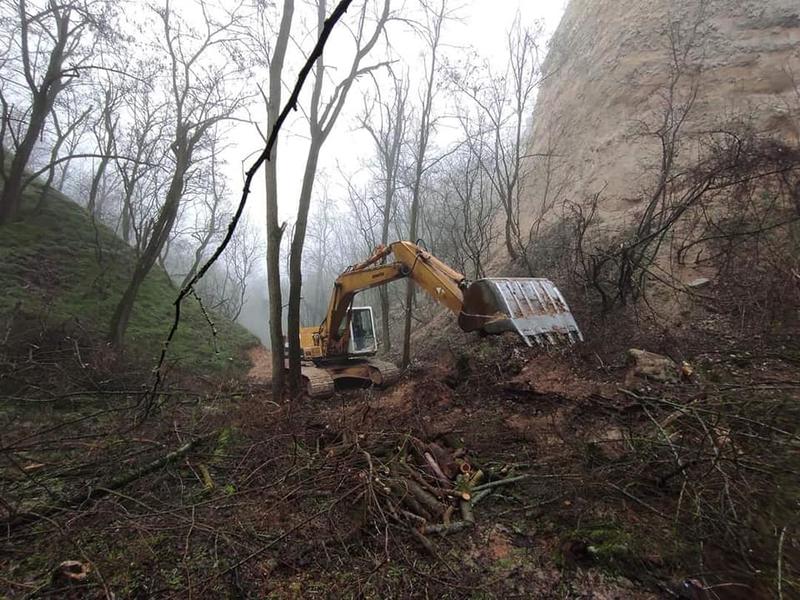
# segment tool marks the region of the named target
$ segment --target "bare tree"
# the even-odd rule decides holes
[[[256,228],[244,219],[237,228],[226,250],[223,261],[214,265],[213,269],[197,284],[197,292],[203,298],[205,306],[217,313],[233,321],[237,320],[242,313],[247,295],[248,285],[264,252],[263,242]]]
[[[205,181],[205,189],[201,195],[202,209],[192,211],[194,226],[189,235],[194,243],[193,258],[179,287],[183,288],[193,278],[202,262],[206,258],[207,252],[212,242],[222,233],[223,225],[229,221],[229,215],[224,207],[224,199],[227,193],[227,183],[224,178],[219,172],[219,161],[218,156],[219,144],[217,135],[213,134],[210,145],[210,163],[207,172],[203,174]]]
[[[289,386],[292,397],[296,396],[300,388],[301,373],[300,322],[300,305],[302,282],[302,257],[309,210],[320,152],[342,110],[352,86],[358,78],[386,64],[380,63],[361,67],[362,62],[376,45],[390,16],[390,0],[384,0],[382,8],[369,32],[368,8],[372,3],[364,2],[358,15],[354,35],[355,51],[349,70],[336,86],[329,100],[323,104],[321,99],[325,77],[325,66],[321,57],[316,64],[313,86],[309,109],[309,127],[310,139],[299,202],[294,234],[292,239],[289,263],[290,290],[288,308],[287,331],[289,342]],[[326,14],[327,0],[318,0],[317,20],[318,32],[323,32]]]
[[[488,73],[488,80],[480,84],[475,84],[479,77],[474,67],[466,73],[452,73],[451,78],[464,94],[468,96],[485,116],[488,141],[484,136],[480,136],[481,145],[488,144],[488,148],[479,148],[467,138],[468,143],[474,148],[482,166],[504,210],[505,217],[504,222],[505,244],[509,257],[513,260],[519,258],[522,242],[520,223],[520,201],[525,173],[523,169],[527,159],[525,152],[526,143],[524,129],[535,99],[535,90],[542,80],[538,41],[539,32],[522,27],[519,12],[508,34],[506,47],[508,59],[503,73],[495,75],[488,64],[484,64],[480,70]]]
[[[91,66],[88,62],[92,55],[91,47],[97,39],[93,32],[104,30],[104,22],[108,15],[108,4],[103,0],[74,1],[62,3],[52,0],[29,7],[27,0],[7,0],[2,7],[6,13],[15,12],[19,28],[10,42],[19,55],[14,62],[21,80],[10,96],[5,90],[0,90],[4,131],[11,139],[14,152],[0,197],[0,224],[14,218],[19,210],[26,181],[25,172],[37,142],[41,138],[57,97],[82,70]]]
[[[54,180],[62,147],[66,147],[66,156],[68,157],[75,153],[75,149],[84,133],[85,125],[92,110],[92,105],[79,112],[81,108],[74,99],[70,99],[62,106],[66,117],[59,117],[59,107],[55,106],[51,112],[51,119],[53,126],[53,142],[49,159],[49,167],[47,171],[47,177],[42,187],[39,203],[39,208],[43,207]],[[69,160],[65,160],[61,166],[61,173],[57,187],[61,192],[68,172]]]
[[[376,96],[371,105],[366,105],[364,113],[360,120],[361,125],[370,135],[373,141],[378,160],[376,176],[383,192],[381,211],[381,229],[380,244],[388,245],[390,224],[396,208],[396,196],[400,180],[401,158],[406,136],[408,116],[407,112],[408,84],[405,79],[400,79],[390,71],[393,95],[390,101],[384,100],[380,90],[380,84],[375,84]],[[390,299],[388,286],[380,286],[379,291],[381,311],[382,335],[384,343],[384,351],[389,352],[391,348],[390,321]]]
[[[173,161],[169,182],[164,201],[154,222],[143,250],[136,261],[130,281],[111,318],[109,332],[109,342],[118,349],[123,341],[135,300],[142,282],[158,259],[177,219],[186,183],[197,163],[196,150],[206,141],[208,132],[219,122],[230,118],[244,100],[241,96],[230,94],[226,87],[231,77],[228,67],[220,58],[219,53],[227,41],[229,32],[238,20],[238,11],[225,14],[219,20],[208,13],[204,3],[199,4],[205,19],[203,31],[194,31],[175,14],[166,0],[164,7],[155,10],[163,28],[165,50],[168,57],[169,72],[167,86],[169,90],[172,115],[173,137],[170,145]]]
[[[429,6],[424,5],[427,22],[422,34],[427,45],[425,81],[421,102],[417,134],[413,142],[413,173],[410,186],[411,192],[411,202],[409,218],[409,240],[413,242],[418,238],[418,219],[420,208],[420,196],[423,176],[429,165],[426,161],[430,138],[434,126],[433,109],[435,95],[438,54],[443,24],[447,16],[447,0],[439,0],[438,7],[434,12]],[[410,342],[412,322],[412,307],[414,296],[414,284],[409,278],[406,291],[406,306],[403,345],[402,365],[407,367],[410,362]]]
[[[278,222],[278,144],[273,147],[271,156],[265,167],[266,199],[266,223],[267,243],[266,248],[267,282],[269,305],[269,323],[273,398],[282,398],[285,385],[285,364],[282,315],[283,311],[280,262],[281,244],[286,225]],[[257,56],[267,57],[269,80],[269,88],[267,96],[261,89],[267,109],[267,130],[260,132],[265,141],[278,121],[281,109],[282,79],[286,54],[291,32],[294,10],[294,0],[284,0],[277,37],[273,35],[266,16],[265,2],[258,0],[256,4],[257,14],[249,31],[248,39],[252,40]]]
[[[116,144],[117,152],[127,156],[130,160],[115,159],[115,166],[122,183],[122,198],[118,228],[125,242],[129,244],[133,241],[138,252],[148,236],[142,235],[146,220],[151,216],[147,200],[159,197],[160,166],[168,160],[167,125],[166,103],[156,100],[147,82],[155,76],[140,62],[133,70],[135,74],[134,85],[127,90],[122,99],[123,107],[130,121],[122,130]]]
[[[463,145],[451,158],[445,166],[445,170],[440,187],[442,201],[441,218],[445,224],[443,235],[449,237],[453,250],[459,258],[456,262],[464,273],[473,278],[485,277],[484,266],[490,259],[492,250],[497,240],[494,224],[498,207],[493,189],[480,163],[480,159],[471,148]],[[480,131],[472,131],[465,129],[465,136],[481,136]]]
[[[116,146],[116,139],[119,120],[118,111],[121,95],[119,90],[113,82],[109,79],[103,87],[102,92],[101,113],[92,128],[100,157],[92,178],[87,207],[90,213],[94,218],[100,212],[102,199],[99,195],[100,187]]]

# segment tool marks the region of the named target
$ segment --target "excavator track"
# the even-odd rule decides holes
[[[313,398],[325,398],[333,395],[335,390],[334,380],[326,370],[312,366],[302,366],[301,374],[306,382],[308,395]]]
[[[374,359],[369,359],[368,364],[372,369],[377,371],[379,375],[380,381],[375,383],[381,387],[386,387],[391,385],[398,381],[401,375],[401,371],[397,366],[390,362]]]

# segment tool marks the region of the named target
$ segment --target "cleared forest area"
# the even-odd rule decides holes
[[[542,6],[389,0],[191,2],[124,5],[107,0],[0,0],[0,527],[0,596],[11,598],[580,598],[789,599],[800,593],[800,14],[787,0],[683,0],[625,7],[599,0],[571,0],[563,13]]]

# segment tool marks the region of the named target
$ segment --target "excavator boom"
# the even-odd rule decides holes
[[[357,293],[404,278],[410,278],[440,304],[457,316],[459,325],[463,330],[494,334],[510,331],[519,334],[527,345],[567,345],[582,340],[582,335],[562,295],[551,281],[541,278],[485,278],[472,282],[416,244],[400,240],[387,246],[379,246],[366,261],[347,268],[336,280],[324,322],[318,327],[301,328],[301,345],[303,356],[309,363],[302,368],[310,396],[320,397],[333,394],[334,380],[344,378],[366,380],[384,387],[399,379],[400,371],[390,363],[369,358],[377,351],[371,307],[353,307],[353,301]]]
[[[336,279],[326,318],[318,330],[319,356],[342,356],[346,354],[349,339],[348,314],[354,297],[358,292],[403,278],[409,277],[435,300],[457,316],[459,325],[464,330],[494,334],[510,331],[518,333],[528,345],[559,345],[570,344],[582,339],[581,333],[562,295],[551,281],[540,278],[486,278],[470,283],[464,275],[453,269],[417,245],[407,241],[399,241],[387,246],[380,246],[366,261],[350,267]],[[385,262],[390,256],[394,256],[394,262]]]

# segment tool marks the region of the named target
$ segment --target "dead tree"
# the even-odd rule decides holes
[[[372,4],[365,1],[358,14],[354,37],[355,51],[348,71],[336,86],[329,100],[323,104],[321,99],[325,77],[325,66],[321,57],[316,66],[308,116],[310,138],[289,260],[289,278],[290,284],[287,325],[289,345],[289,385],[291,397],[295,397],[300,389],[301,372],[300,325],[300,306],[302,282],[302,257],[310,205],[321,150],[342,110],[352,86],[358,78],[387,64],[383,62],[366,66],[360,65],[378,42],[390,17],[390,0],[384,0],[381,10],[371,31],[369,31],[368,7]],[[327,0],[318,0],[317,21],[319,34],[324,30]]]

